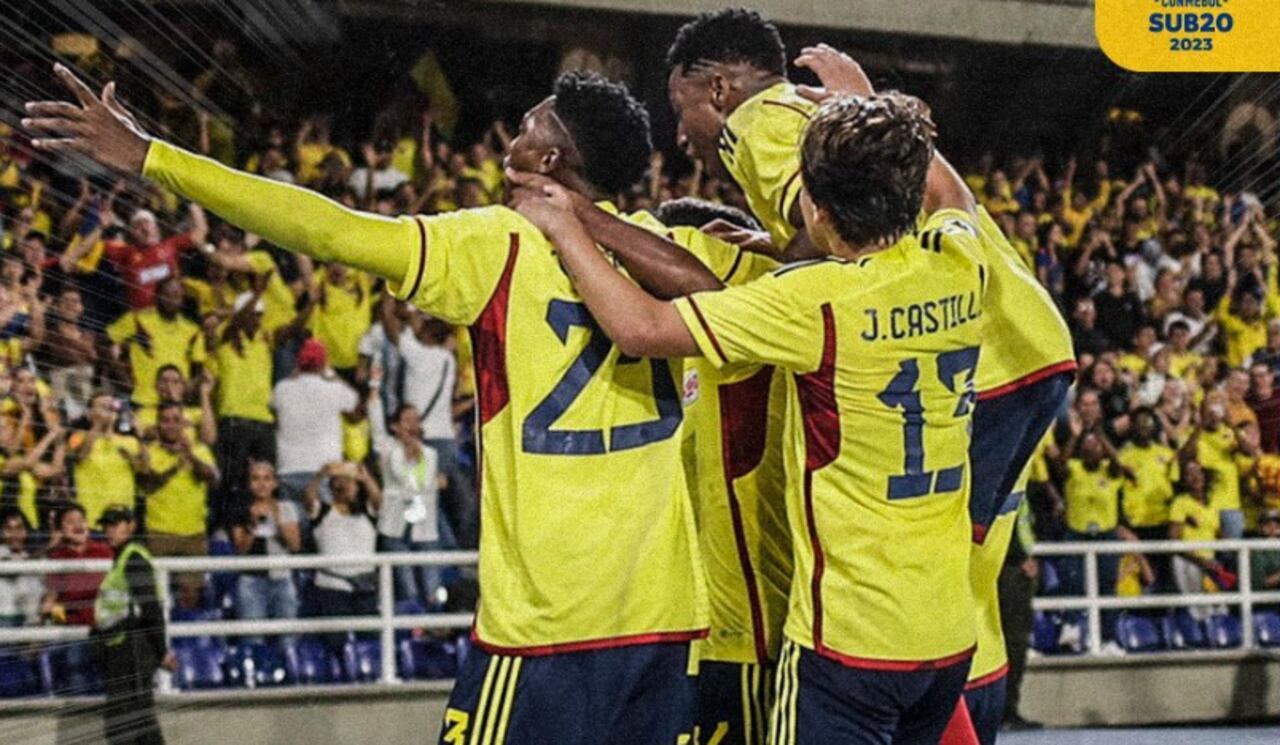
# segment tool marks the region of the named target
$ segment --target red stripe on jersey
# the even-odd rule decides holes
[[[687,642],[704,638],[708,635],[708,629],[670,632],[662,632],[588,640],[558,644],[527,647],[506,647],[491,644],[480,639],[473,628],[471,636],[473,644],[488,653],[511,656],[531,657],[650,644]]]
[[[758,662],[763,665],[769,660],[764,626],[762,605],[745,534],[740,506],[733,481],[747,474],[757,467],[763,458],[768,422],[768,404],[773,367],[765,367],[746,380],[719,386],[722,447],[722,459],[737,553],[745,582],[753,627],[753,636]]]
[[[798,114],[806,119],[811,117],[810,113],[802,108],[793,104],[785,102],[772,100],[765,100],[762,105],[780,107],[791,111]]]
[[[687,299],[691,308],[692,308],[699,323],[710,340],[714,350],[723,362],[728,362],[727,358],[724,353],[714,333],[710,327],[693,297],[688,297]]]
[[[836,328],[831,304],[824,304],[821,308],[824,326],[823,352],[819,367],[815,372],[796,376],[797,389],[804,420],[806,451],[806,468],[811,471],[818,470],[835,460],[840,450],[841,435],[839,414],[835,399],[834,384],[836,349]]]
[[[968,682],[965,687],[964,691],[969,691],[984,687],[997,682],[1008,675],[1009,667],[1007,663],[994,671],[985,675]]]
[[[424,224],[420,218],[414,218],[418,228],[420,236],[420,241],[418,257],[418,266],[416,276],[410,287],[409,291],[404,297],[411,301],[418,291],[421,285],[422,279],[425,274],[426,266],[426,261],[427,241]]]
[[[470,328],[473,350],[474,369],[477,380],[477,390],[479,425],[483,426],[509,404],[510,395],[506,364],[506,349],[507,321],[513,272],[519,249],[519,235],[511,232],[508,257],[498,283],[485,308]],[[477,441],[481,440],[479,426],[477,432]]]
[[[836,349],[835,321],[830,303],[822,305],[824,328],[823,354],[818,369],[812,373],[796,376],[797,389],[804,425],[806,453],[806,469],[804,475],[804,508],[810,543],[814,556],[814,568],[811,580],[811,591],[813,606],[813,636],[816,647],[822,648],[822,612],[821,581],[825,566],[824,554],[817,530],[813,506],[812,485],[813,472],[831,463],[839,454],[841,438],[839,414],[834,395],[834,384]]]
[[[863,658],[843,654],[815,642],[816,652],[822,656],[836,661],[848,667],[861,669],[896,672],[910,672],[942,669],[970,660],[976,651],[976,645],[956,654],[936,659],[920,661]]]
[[[978,392],[977,397],[978,401],[990,400],[1013,392],[1020,389],[1034,384],[1059,373],[1076,372],[1078,363],[1074,360],[1066,360],[1041,369],[1016,380],[986,391]]]

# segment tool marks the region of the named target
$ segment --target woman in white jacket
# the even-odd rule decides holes
[[[374,450],[378,455],[383,486],[382,506],[378,518],[378,550],[383,552],[440,550],[441,546],[438,524],[438,494],[441,478],[436,450],[422,443],[422,426],[419,412],[411,405],[401,404],[388,422],[379,393],[383,371],[377,366],[371,372],[370,388],[367,408]],[[439,567],[403,566],[395,569],[398,600],[419,599],[427,609],[439,604],[434,594],[441,585]]]

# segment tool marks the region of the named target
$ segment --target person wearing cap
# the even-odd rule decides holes
[[[159,590],[151,555],[142,543],[134,540],[136,525],[133,511],[125,505],[112,505],[104,511],[99,523],[115,555],[111,569],[102,580],[95,603],[95,622],[91,638],[102,663],[106,700],[103,708],[105,736],[109,745],[163,745],[164,739],[154,712],[153,677],[157,669],[176,670],[176,658],[166,647],[164,614],[159,601]]]
[[[357,392],[343,381],[326,375],[328,364],[326,347],[314,337],[303,342],[299,351],[294,373],[276,384],[271,395],[271,407],[277,419],[276,435],[277,467],[280,479],[282,496],[303,507],[303,491],[312,478],[328,463],[343,460],[343,416],[356,411],[360,403]]]
[[[186,232],[164,238],[156,215],[149,210],[140,209],[131,214],[128,225],[129,242],[111,242],[105,245],[103,254],[115,267],[127,291],[129,307],[135,311],[155,304],[160,283],[179,276],[179,257],[181,253],[204,243],[208,233],[208,225],[203,209],[193,203],[188,211],[190,226]]]
[[[218,466],[223,478],[212,505],[212,525],[218,526],[242,512],[250,502],[245,486],[248,482],[250,460],[258,460],[274,464],[276,460],[275,417],[271,409],[274,349],[286,338],[297,334],[306,312],[295,322],[274,330],[265,328],[263,323],[265,307],[259,284],[253,291],[242,293],[235,299],[232,316],[221,329],[210,335],[211,354],[218,373],[216,401],[218,435],[215,450]]]

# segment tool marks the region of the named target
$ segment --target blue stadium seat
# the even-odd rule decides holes
[[[344,673],[339,661],[322,641],[314,638],[304,638],[285,646],[285,658],[290,678],[299,684],[312,685],[342,682]]]
[[[1155,623],[1147,618],[1126,613],[1121,613],[1116,622],[1116,638],[1121,647],[1129,652],[1144,652],[1160,650],[1164,648],[1159,631]]]
[[[43,690],[46,694],[66,696],[96,695],[102,693],[101,672],[92,660],[87,642],[78,642],[55,643],[44,648],[39,655],[39,670]]]
[[[379,680],[381,675],[381,643],[375,640],[348,640],[343,648],[343,664],[347,680],[354,682],[375,682]]]
[[[1161,627],[1163,636],[1168,647],[1173,650],[1200,649],[1208,646],[1208,642],[1201,624],[1197,621],[1184,609],[1173,611],[1161,619]]]
[[[224,666],[227,653],[225,649],[213,646],[193,645],[175,646],[174,651],[178,665],[174,678],[176,685],[182,690],[195,690],[220,688],[228,684]]]
[[[228,648],[225,659],[224,668],[228,685],[235,687],[258,688],[280,686],[290,682],[284,655],[276,646],[259,643],[248,643]]]
[[[31,660],[25,658],[16,650],[0,650],[0,698],[13,698],[39,695],[42,691],[42,685],[34,664]]]
[[[1060,575],[1056,564],[1053,560],[1045,558],[1040,561],[1040,593],[1044,595],[1053,595],[1061,586]]]
[[[1032,635],[1032,648],[1044,654],[1057,653],[1057,644],[1059,636],[1059,621],[1056,615],[1043,612],[1036,612],[1034,617]]]
[[[1206,635],[1210,646],[1214,648],[1232,648],[1239,647],[1242,642],[1242,630],[1240,621],[1232,615],[1221,614],[1208,617],[1205,622]]]
[[[1254,616],[1255,632],[1258,643],[1265,647],[1280,647],[1280,613],[1274,612],[1259,612]]]
[[[398,651],[399,673],[402,678],[418,680],[452,678],[457,676],[459,664],[456,646],[450,642],[438,640],[416,639],[407,639],[400,642]]]

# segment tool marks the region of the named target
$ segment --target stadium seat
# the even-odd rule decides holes
[[[1206,647],[1208,643],[1201,624],[1192,617],[1186,610],[1182,609],[1173,611],[1161,619],[1161,630],[1167,646],[1171,649],[1176,650],[1197,649]]]
[[[1040,594],[1045,595],[1054,595],[1061,585],[1061,581],[1058,569],[1056,563],[1052,560],[1047,558],[1040,561]]]
[[[253,689],[283,685],[290,681],[284,655],[275,646],[259,643],[248,643],[229,648],[226,653],[224,668],[228,685]]]
[[[341,664],[322,641],[312,638],[304,638],[285,646],[285,659],[290,678],[297,683],[305,685],[327,684],[341,682],[344,674]]]
[[[71,696],[94,695],[102,693],[101,672],[92,660],[87,642],[56,643],[44,648],[39,655],[39,670],[43,691],[50,695]]]
[[[16,650],[0,650],[0,698],[13,698],[39,695],[42,691],[42,686],[35,667],[31,661],[25,658]]]
[[[174,624],[217,621],[223,620],[224,615],[220,608],[187,609],[176,607],[170,611],[170,621]],[[200,636],[198,637],[174,637],[171,643],[175,650],[184,647],[196,647],[215,648],[225,651],[226,643],[224,637],[210,636]]]
[[[1221,614],[1208,617],[1205,622],[1206,635],[1210,646],[1218,649],[1239,647],[1242,642],[1242,630],[1240,621],[1232,615]]]
[[[348,640],[343,648],[343,664],[347,680],[351,682],[377,682],[381,676],[381,643],[375,640]]]
[[[180,690],[194,690],[220,688],[227,684],[227,678],[224,667],[225,659],[227,654],[225,649],[212,646],[202,646],[194,645],[175,646],[174,651],[178,666],[173,680]]]
[[[1280,647],[1280,613],[1274,612],[1259,612],[1254,617],[1255,632],[1259,645],[1266,647]]]
[[[450,642],[438,640],[416,639],[407,639],[400,642],[398,659],[399,663],[399,673],[402,678],[420,680],[450,678],[456,677],[459,664],[456,646]]]
[[[1126,613],[1122,613],[1116,621],[1116,638],[1121,647],[1128,652],[1144,652],[1162,650],[1164,647],[1159,630],[1154,622],[1147,618]]]
[[[1052,654],[1057,652],[1057,644],[1059,633],[1059,622],[1056,615],[1043,612],[1036,612],[1034,617],[1032,635],[1032,648],[1043,654]]]

